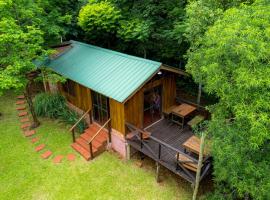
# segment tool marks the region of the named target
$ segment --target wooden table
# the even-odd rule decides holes
[[[183,147],[187,150],[196,154],[199,155],[200,149],[200,138],[198,138],[198,137],[194,135],[192,136],[187,140],[183,143]],[[209,155],[209,148],[205,145],[204,151],[203,155],[205,156]]]
[[[185,103],[182,104],[176,107],[172,110],[172,121],[176,123],[177,123],[182,126],[183,129],[184,126],[184,121],[185,117],[192,113],[192,112],[196,110],[196,107],[193,106]],[[174,119],[173,115],[180,117],[182,120],[182,122],[180,122]]]

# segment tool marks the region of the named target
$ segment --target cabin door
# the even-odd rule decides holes
[[[93,111],[93,119],[98,123],[102,125],[109,119],[109,99],[105,96],[96,92],[92,92]]]
[[[162,85],[155,87],[148,90],[144,92],[144,103],[143,122],[143,126],[146,127],[159,120],[160,118],[161,120],[162,112]]]

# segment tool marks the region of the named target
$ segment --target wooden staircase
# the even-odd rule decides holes
[[[101,127],[94,123],[92,123],[84,132],[84,133],[80,135],[80,137],[76,139],[74,143],[71,144],[71,147],[79,153],[87,160],[88,160],[92,159],[106,150],[106,148],[108,137],[108,133],[106,129],[104,128],[103,128],[100,130]],[[93,138],[92,145],[92,157],[91,154],[91,147],[89,143]],[[100,132],[97,134],[98,130]]]

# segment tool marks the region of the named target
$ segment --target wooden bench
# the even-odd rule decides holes
[[[168,108],[163,110],[163,114],[168,117],[171,113],[172,113],[173,109],[177,107],[177,105],[174,105]]]
[[[205,118],[204,116],[200,115],[196,115],[195,117],[190,120],[187,124],[191,127],[195,126],[202,122]]]
[[[188,162],[186,163],[181,163],[184,167],[192,171],[197,172],[197,164],[193,163],[191,159],[182,154],[179,154],[178,161],[181,162]],[[176,156],[177,158],[177,155]]]

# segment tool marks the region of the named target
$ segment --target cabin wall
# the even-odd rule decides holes
[[[109,100],[110,108],[110,112],[111,124],[112,128],[123,134],[125,133],[125,117],[124,104],[122,104],[112,99]]]
[[[78,83],[74,82],[74,84],[75,96],[69,94],[63,90],[63,88],[62,84],[59,84],[59,90],[62,95],[65,96],[68,101],[69,102],[73,105],[84,111],[86,111],[90,108],[92,108],[92,101],[91,94],[91,90],[83,86]]]
[[[134,95],[125,103],[125,120],[130,123],[140,128],[143,128],[143,116],[144,96],[144,92],[148,90],[158,86],[162,86],[162,110],[166,109],[175,104],[176,94],[176,78],[175,74],[170,73],[166,73],[161,79],[151,81],[151,80],[146,84]]]
[[[168,109],[170,107],[174,105],[175,105],[176,101],[176,75],[174,74],[168,74],[163,77],[163,89],[162,106],[162,110]]]

